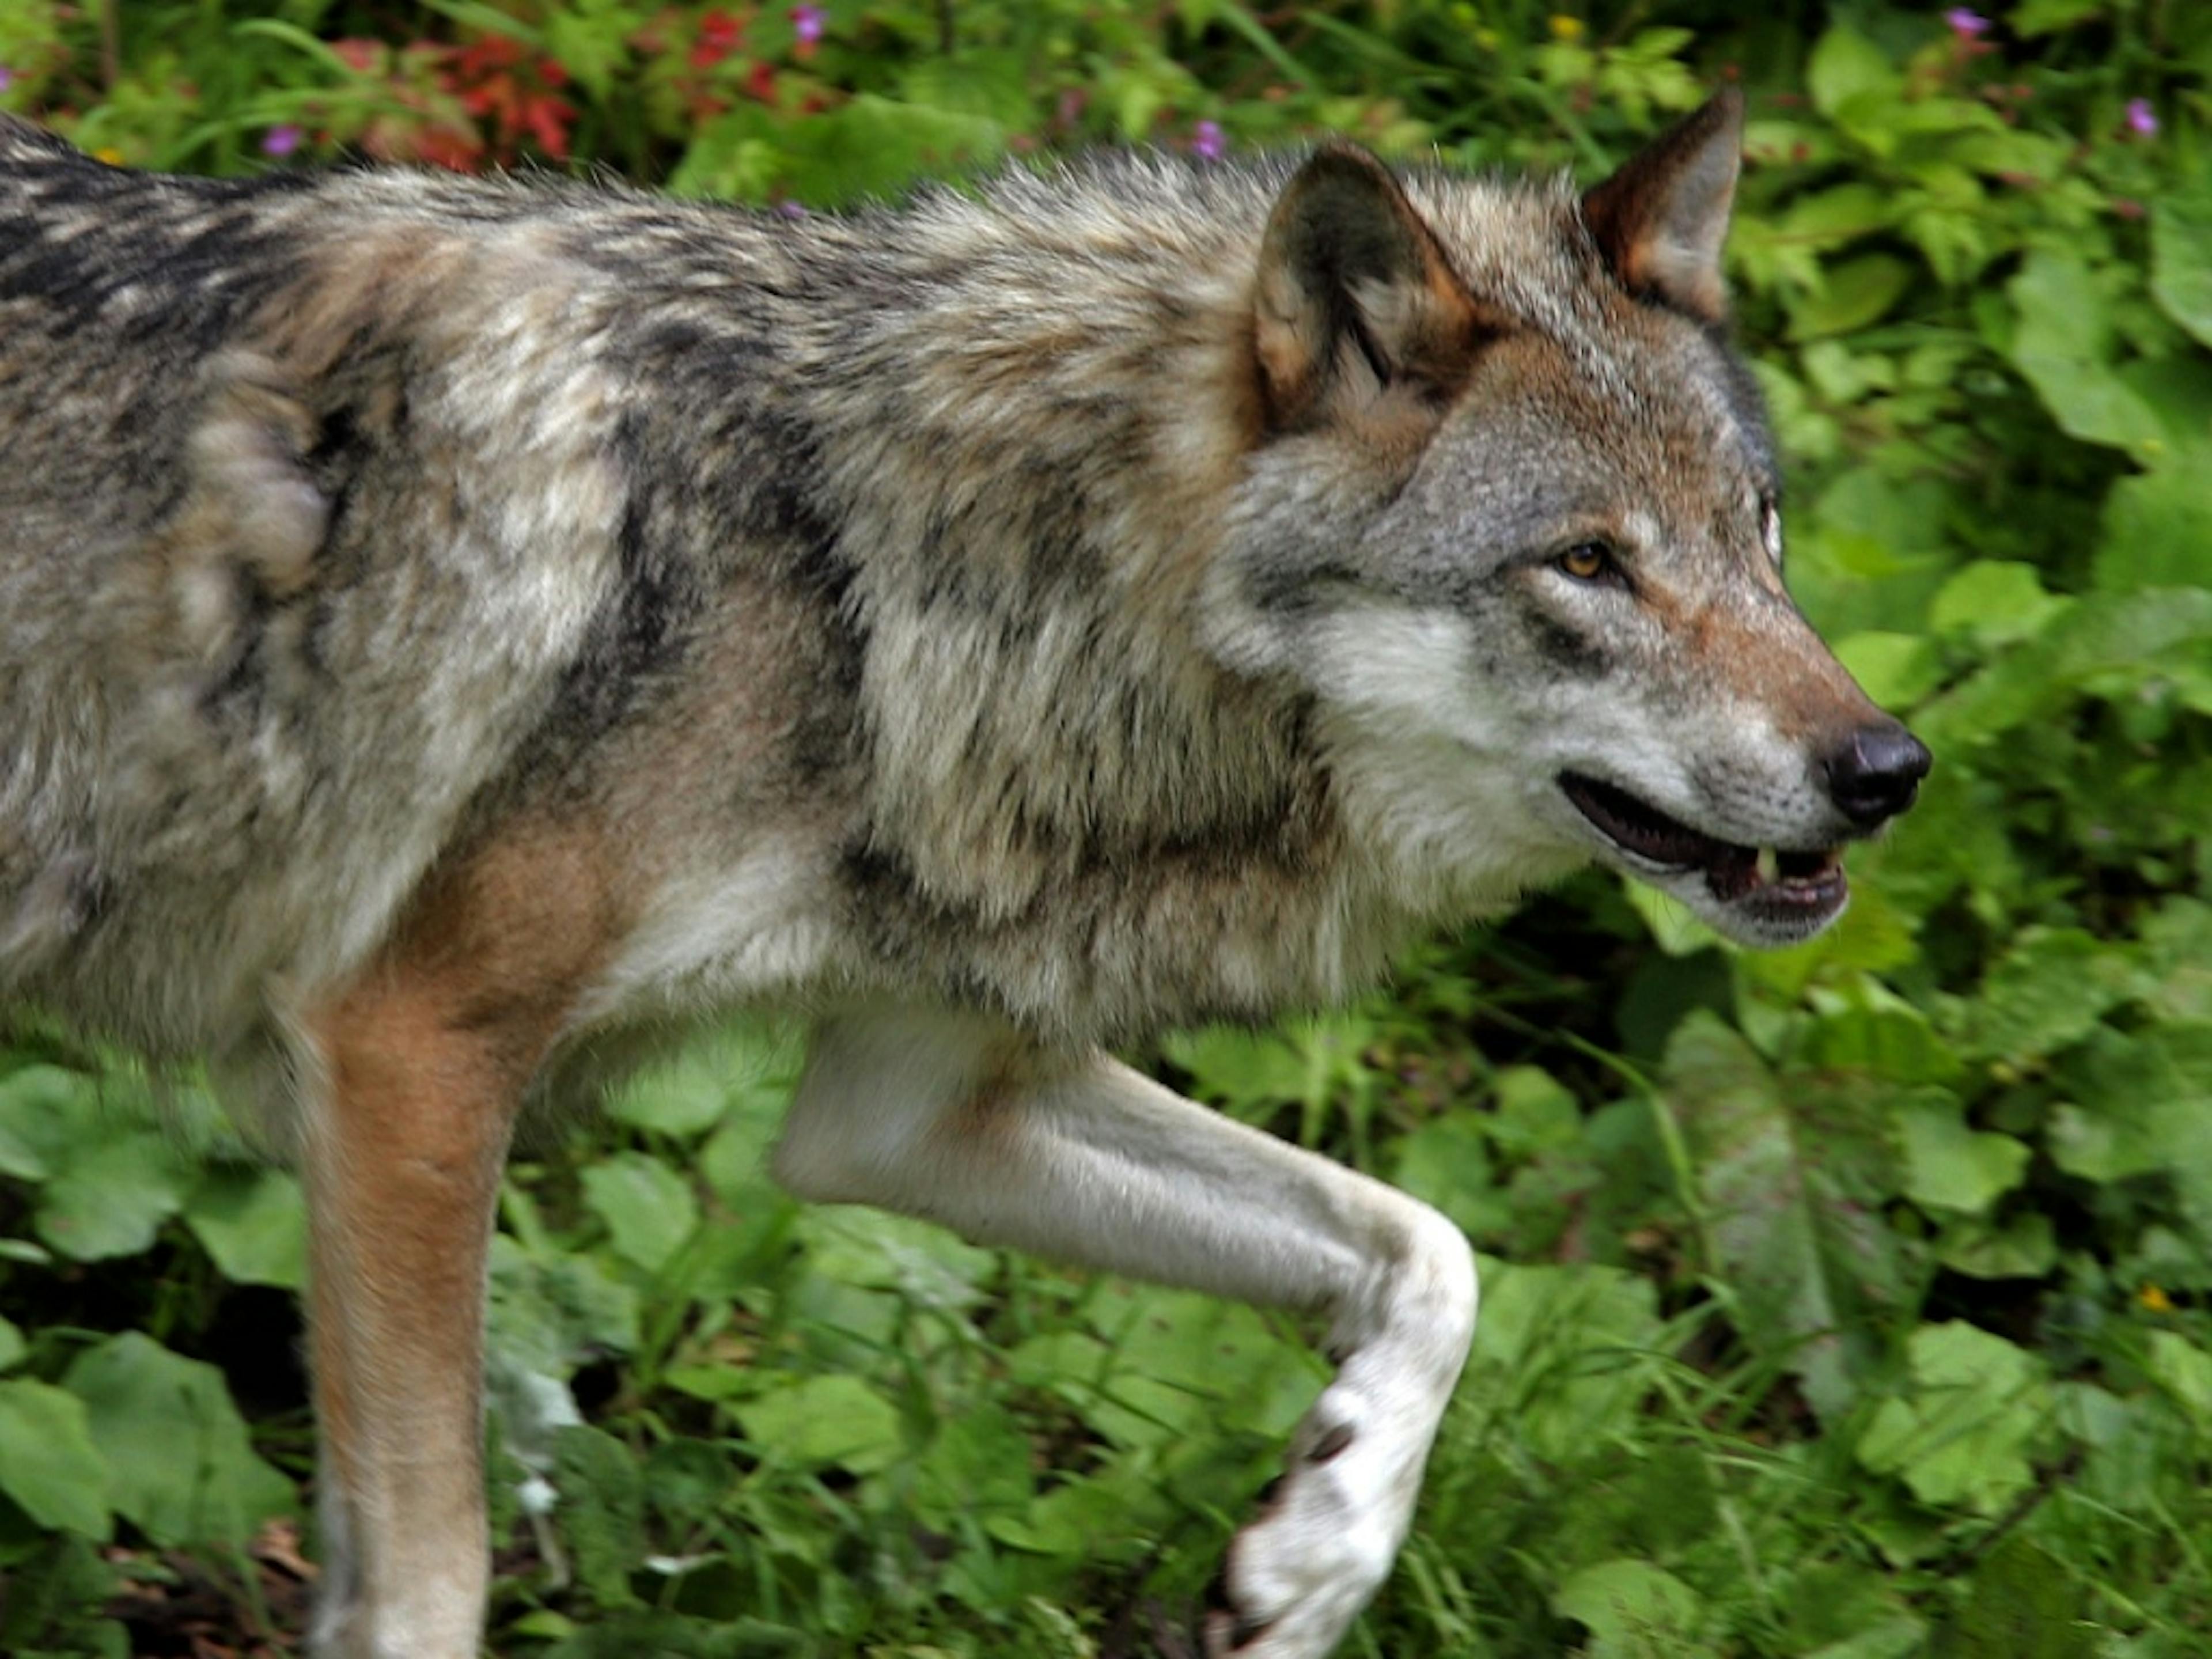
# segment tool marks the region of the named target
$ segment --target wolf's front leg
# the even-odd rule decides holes
[[[488,1581],[480,1394],[485,1260],[518,1082],[473,1032],[456,1030],[428,992],[400,982],[359,991],[320,1022],[301,1060],[311,1070],[303,1114],[301,1159],[310,1214],[310,1333],[320,1442],[319,1513],[325,1569],[309,1648],[318,1659],[476,1659]]]
[[[1258,1304],[1327,1312],[1340,1370],[1295,1433],[1287,1472],[1266,1510],[1233,1540],[1225,1574],[1228,1605],[1207,1626],[1208,1653],[1248,1659],[1321,1659],[1385,1578],[1407,1528],[1426,1457],[1472,1337],[1477,1300],[1473,1255],[1462,1234],[1436,1212],[1388,1187],[1195,1105],[1102,1054],[1056,1058],[982,1018],[899,1010],[839,1018],[820,1030],[775,1164],[779,1179],[803,1198],[875,1205],[939,1221],[976,1241],[1014,1246],[1070,1262]]]

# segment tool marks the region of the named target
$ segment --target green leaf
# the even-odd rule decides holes
[[[88,1074],[56,1066],[32,1065],[0,1076],[0,1174],[26,1181],[43,1181],[64,1164],[78,1138],[94,1139],[100,1107],[98,1082]]]
[[[160,1224],[179,1210],[195,1176],[165,1136],[151,1131],[132,1130],[107,1136],[89,1148],[74,1151],[66,1169],[47,1184],[36,1223],[40,1237],[57,1251],[78,1261],[89,1261],[136,1254],[151,1246]]]
[[[2203,344],[2212,347],[2212,185],[2201,180],[2192,191],[2166,195],[2156,202],[2151,212],[2151,293],[2165,313]]]
[[[1686,1018],[1668,1046],[1665,1067],[1668,1098],[1692,1152],[1715,1269],[1734,1291],[1736,1322],[1753,1352],[1779,1360],[1802,1379],[1808,1398],[1826,1418],[1850,1407],[1868,1364],[1864,1336],[1851,1328],[1877,1285],[1892,1276],[1881,1256],[1889,1242],[1851,1186],[1857,1175],[1847,1134],[1807,1138],[1765,1063],[1741,1036],[1709,1012]]]
[[[983,1401],[939,1420],[927,1448],[915,1466],[911,1502],[922,1523],[945,1530],[967,1516],[988,1524],[993,1516],[1025,1516],[1035,1494],[1035,1448],[1010,1413],[996,1403]]]
[[[1834,642],[1834,653],[1875,702],[1893,708],[1911,708],[1936,686],[1942,677],[1942,663],[1932,641],[1924,636],[1883,632],[1861,632]]]
[[[2149,1376],[2201,1427],[2212,1427],[2212,1356],[2173,1331],[2154,1331],[2148,1338],[2147,1370]]]
[[[1808,340],[1861,330],[1885,315],[1912,283],[1916,271],[1906,261],[1886,253],[1867,253],[1824,268],[1819,286],[1790,301],[1790,336],[1796,340]]]
[[[639,1152],[620,1152],[584,1170],[580,1177],[585,1203],[605,1224],[616,1253],[648,1273],[658,1272],[692,1236],[699,1221],[698,1203],[685,1180],[665,1164]]]
[[[1807,82],[1816,109],[1832,118],[1850,102],[1863,98],[1885,100],[1895,98],[1901,90],[1901,77],[1881,48],[1864,36],[1844,26],[1828,28],[1815,46],[1807,68]]]
[[[2118,480],[2107,495],[2101,537],[2092,568],[2096,586],[2114,592],[2130,592],[2148,587],[2212,586],[2212,443],[2202,443],[2163,457],[2150,471]]]
[[[2067,600],[2046,592],[2035,567],[2016,562],[1977,561],[1962,568],[1938,592],[1929,611],[1929,625],[1940,633],[1966,635],[1987,648],[2033,637],[2067,607]]]
[[[799,1380],[731,1407],[757,1451],[765,1460],[808,1466],[836,1465],[861,1474],[887,1467],[903,1453],[900,1414],[893,1405],[857,1376],[832,1375]]]
[[[18,1327],[3,1317],[0,1317],[0,1371],[10,1369],[19,1363],[27,1352],[27,1346]]]
[[[2014,1215],[2000,1227],[1977,1219],[1962,1219],[1945,1228],[1937,1254],[1943,1265],[1955,1272],[1978,1279],[2040,1278],[2050,1272],[2058,1257],[2055,1227],[2050,1216],[2034,1211]]]
[[[1906,1177],[1905,1191],[1917,1204],[1975,1217],[1984,1213],[1996,1199],[2020,1184],[2031,1156],[2027,1145],[2010,1136],[1970,1129],[1956,1101],[1926,1091],[1899,1103],[1896,1115]]]
[[[2060,1051],[2096,1028],[2105,1012],[2128,998],[2135,981],[2135,969],[2129,955],[2078,929],[2033,928],[2024,931],[1986,975],[1974,1011],[1973,1041],[1977,1054],[2017,1063]]]
[[[299,1182],[283,1170],[232,1168],[210,1171],[184,1206],[184,1219],[228,1279],[235,1283],[268,1285],[297,1291],[305,1285],[306,1217]]]
[[[1695,1592],[1674,1575],[1648,1561],[1621,1558],[1585,1567],[1565,1580],[1552,1597],[1554,1613],[1587,1626],[1595,1639],[1589,1651],[1595,1659],[1626,1659],[1630,1656],[1682,1651],[1681,1644],[1697,1636],[1703,1605]]]
[[[801,1215],[796,1231],[808,1246],[808,1259],[814,1271],[848,1285],[893,1291],[918,1307],[953,1313],[973,1306],[982,1299],[982,1288],[999,1271],[999,1258],[994,1252],[968,1244],[944,1227],[860,1206],[810,1207]]]
[[[1496,1188],[1483,1122],[1470,1114],[1453,1112],[1429,1120],[1398,1140],[1390,1176],[1391,1184],[1440,1210],[1464,1231],[1478,1234],[1510,1225],[1510,1208],[1504,1194]]]
[[[2011,12],[2008,21],[2013,32],[2024,39],[2061,31],[2099,17],[2106,11],[2111,0],[2024,0]]]
[[[1860,1463],[1877,1473],[1899,1474],[1920,1502],[1941,1507],[1961,1506],[1984,1516],[1997,1514],[2033,1481],[2027,1450],[2051,1413],[2052,1400],[2039,1360],[2002,1339],[1959,1320],[1919,1328],[1909,1340],[1910,1382],[1904,1394],[1883,1401],[1859,1437],[1855,1452]]]
[[[109,1495],[113,1506],[158,1544],[169,1547],[246,1542],[264,1520],[293,1510],[295,1498],[290,1481],[254,1454],[244,1420],[235,1408],[222,1373],[213,1366],[178,1355],[139,1333],[125,1333],[84,1352],[63,1376],[64,1387],[83,1401],[90,1432],[110,1470]]]
[[[85,1403],[69,1391],[29,1379],[0,1380],[0,1491],[40,1526],[72,1532],[103,1541],[111,1535],[108,1465],[93,1440]]]
[[[2166,431],[2156,411],[2112,371],[2112,328],[2107,304],[2087,264],[2073,252],[2039,250],[2030,254],[2007,289],[2019,315],[2012,348],[2013,359],[2067,434],[2090,442],[2138,451],[2164,444]]]

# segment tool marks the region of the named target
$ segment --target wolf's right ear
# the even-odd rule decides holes
[[[1651,297],[1707,324],[1724,321],[1728,305],[1720,261],[1740,167],[1744,106],[1741,91],[1728,87],[1632,158],[1582,198],[1581,214],[1609,269],[1631,294]]]
[[[1268,427],[1277,431],[1312,427],[1383,390],[1407,385],[1440,397],[1457,384],[1492,329],[1455,274],[1434,234],[1382,161],[1355,146],[1334,143],[1318,150],[1282,190],[1265,230],[1255,293],[1255,343]]]

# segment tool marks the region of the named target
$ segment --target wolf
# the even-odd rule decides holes
[[[478,1651],[487,1577],[478,1395],[486,1254],[503,1156],[523,1104],[720,1010],[781,1007],[807,1021],[811,1049],[772,1167],[804,1199],[881,1206],[1060,1261],[1325,1316],[1334,1372],[1291,1441],[1285,1480],[1232,1543],[1201,1639],[1216,1659],[1320,1659],[1389,1573],[1476,1322],[1474,1258],[1455,1227],[1392,1188],[1201,1109],[1109,1054],[1170,1023],[1261,1019],[1365,987],[1420,930],[1479,917],[1592,860],[1656,886],[1739,942],[1803,939],[1846,902],[1840,851],[1910,805],[1929,754],[1839,667],[1785,594],[1777,462],[1753,382],[1729,345],[1721,253],[1739,166],[1741,99],[1726,91],[1590,190],[1389,167],[1347,143],[1236,164],[1123,155],[1023,171],[846,216],[780,216],[601,186],[362,168],[220,181],[125,172],[0,118],[0,995],[167,1064],[199,1055],[307,1191],[323,1589],[311,1639],[331,1659],[462,1659]]]

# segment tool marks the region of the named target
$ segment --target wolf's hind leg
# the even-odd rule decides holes
[[[999,1025],[958,1016],[896,1011],[837,1020],[820,1030],[775,1163],[777,1176],[802,1198],[872,1204],[937,1220],[977,1241],[1011,1245],[1064,1261],[1254,1303],[1326,1312],[1340,1370],[1294,1434],[1286,1475],[1267,1509],[1233,1541],[1224,1577],[1229,1605],[1207,1627],[1208,1653],[1246,1659],[1322,1659],[1386,1577],[1407,1528],[1429,1449],[1471,1340],[1477,1301],[1474,1258],[1462,1236],[1437,1213],[1388,1187],[1199,1107],[1100,1054],[1065,1060],[1042,1054]]]

